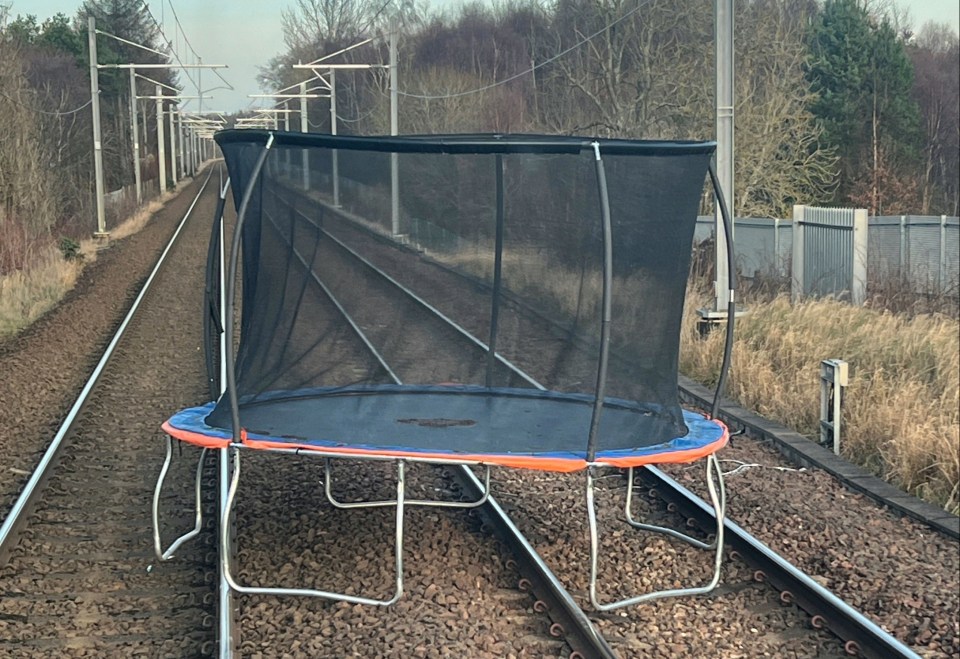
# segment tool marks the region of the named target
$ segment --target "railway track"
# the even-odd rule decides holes
[[[911,656],[909,649],[883,639],[862,640],[860,626],[833,627],[842,607],[817,620],[842,633],[848,647],[821,632],[807,630],[793,608],[779,604],[791,599],[813,609],[824,588],[802,591],[768,566],[762,571],[778,591],[755,581],[756,569],[729,560],[718,597],[638,607],[638,614],[587,616],[576,603],[583,598],[584,570],[569,557],[584,554],[584,529],[564,517],[582,510],[581,482],[497,469],[495,489],[515,528],[496,531],[500,512],[408,511],[409,528],[418,529],[408,547],[407,594],[396,606],[382,610],[294,598],[240,597],[225,611],[216,595],[218,577],[213,522],[169,564],[156,565],[150,548],[149,497],[161,456],[158,423],[174,409],[205,399],[197,312],[208,225],[192,221],[169,252],[179,267],[158,266],[156,280],[105,367],[87,405],[74,416],[80,427],[65,432],[60,467],[41,496],[22,505],[24,512],[0,548],[11,556],[0,572],[0,654],[12,656],[132,654],[135,650],[174,657],[214,653],[216,627],[221,640],[233,635],[239,654],[322,656],[322,652],[361,656],[406,652],[414,656],[442,656],[454,650],[469,656],[609,656],[693,654],[703,649],[684,635],[717,632],[725,617],[710,608],[751,607],[768,626],[774,648],[797,647],[827,655],[856,651],[866,656]],[[236,513],[240,530],[240,576],[247,581],[312,579],[319,587],[345,575],[365,588],[383,585],[391,554],[390,543],[372,544],[371,531],[389,529],[391,516],[383,511],[335,511],[325,504],[316,459],[263,456],[245,458],[245,484]],[[444,349],[466,350],[469,327],[451,328],[332,241],[324,257],[352,260],[355,275],[369,278],[366,305],[380,309],[380,321],[355,318],[359,325],[389,330],[383,315],[390,304],[405,305],[404,315],[428,325],[430,355],[419,359],[390,359],[400,375],[418,379],[421,367]],[[479,479],[470,470],[416,468],[410,478],[414,493],[471,498]],[[162,505],[171,527],[190,527],[193,460],[176,460]],[[350,477],[337,479],[337,494],[346,498],[383,494],[384,473],[379,465],[350,466]],[[643,578],[629,566],[645,554],[645,544],[614,537],[614,560],[606,577]],[[329,328],[340,333],[337,368],[369,368],[370,355],[351,329]],[[697,504],[642,498],[639,504],[656,518],[679,523],[698,518]],[[412,255],[344,223],[338,239],[356,252],[384,248],[398,253],[398,264]],[[542,564],[541,555],[573,576],[573,598]],[[501,365],[499,378],[534,380],[535,367]],[[194,215],[211,217],[215,197],[209,189],[197,199]],[[469,304],[470,283],[461,277],[448,302]],[[654,582],[666,573],[645,557],[643,569]],[[207,520],[216,519],[212,488],[207,489]],[[527,558],[504,558],[515,541]],[[216,466],[206,466],[205,484],[216,483]],[[607,479],[608,491],[623,488],[622,479]],[[565,492],[550,499],[535,499],[530,493],[554,493]],[[664,487],[645,480],[644,486],[665,494]],[[653,544],[653,553],[671,552],[664,544]],[[751,637],[747,648],[768,648]],[[751,551],[734,545],[742,559]],[[598,626],[610,640],[599,642]]]
[[[894,638],[869,619],[772,551],[736,524],[728,521],[726,529],[737,555],[756,569],[755,578],[768,580],[779,589],[779,597],[783,603],[797,603],[812,616],[813,627],[820,629],[829,627],[843,639],[845,653],[879,657],[900,656],[909,657],[916,656],[912,650]],[[395,248],[367,230],[359,230],[355,222],[330,220],[330,213],[326,214],[323,228],[305,213],[298,211],[304,220],[313,223],[328,239],[330,246],[353,259],[378,280],[379,285],[392,289],[432,315],[433,321],[445,324],[448,331],[467,339],[474,347],[485,348],[482,342],[467,330],[454,323],[441,312],[417,297],[395,277],[375,266],[346,242],[349,236],[357,243],[377,253],[377,261],[392,264],[404,260],[404,256],[384,257],[384,251]],[[713,518],[710,507],[684,487],[655,467],[641,471],[644,484],[663,495],[671,511],[680,510],[686,515],[687,525],[699,525],[708,529]],[[533,377],[502,359],[503,375],[507,382],[519,378],[543,388]],[[472,287],[476,291],[476,281],[465,281],[450,295],[438,295],[442,298],[468,298]],[[431,345],[436,351],[436,341],[420,339],[398,352],[407,355],[419,345]],[[360,297],[374,297],[375,293],[364,287]],[[393,274],[399,277],[405,268],[399,264]],[[540,335],[549,334],[551,328],[540,327]],[[407,250],[405,261],[415,260],[413,254]],[[382,299],[374,307],[383,310],[386,304]],[[354,273],[343,275],[356,281],[360,278]],[[464,380],[477,379],[474,374],[464,374]],[[331,253],[324,253],[323,259],[335,258]],[[423,273],[419,273],[421,290],[424,282]],[[449,274],[456,278],[458,274],[450,269]],[[345,218],[334,210],[334,217]],[[482,369],[482,363],[478,363],[474,369]]]
[[[149,510],[151,487],[159,459],[157,422],[162,409],[194,401],[202,392],[199,328],[182,320],[195,314],[203,298],[194,283],[202,275],[205,233],[197,215],[205,219],[212,216],[216,167],[183,194],[196,194],[157,263],[60,428],[0,528],[0,550],[5,558],[0,574],[0,656],[122,656],[144,651],[156,656],[197,656],[214,650],[212,581],[216,567],[212,533],[208,529],[178,564],[153,568]],[[189,500],[189,486],[172,490],[165,503],[176,511],[178,501]],[[183,505],[175,521],[182,523],[189,512]]]

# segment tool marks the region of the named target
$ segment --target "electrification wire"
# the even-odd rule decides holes
[[[508,83],[531,73],[555,61],[586,44],[628,18],[653,1],[654,0],[642,0],[637,6],[622,16],[611,22],[589,36],[561,51],[547,59],[523,71],[496,82],[474,89],[450,94],[436,95],[427,95],[410,93],[397,90],[397,94],[401,96],[425,100],[438,100],[462,97],[485,91]],[[383,95],[387,94],[381,91]]]
[[[172,0],[168,0],[175,22],[178,27],[186,45],[191,50],[199,62],[202,58],[190,42],[180,20],[173,4]],[[217,69],[211,69],[215,75],[221,79],[229,90],[234,90],[234,87],[221,75]]]
[[[50,116],[65,116],[77,113],[93,103],[93,99],[92,98],[80,106],[71,110],[65,111],[47,111],[30,107],[18,99],[8,95],[4,92],[0,91],[0,95],[13,103],[33,112]]]
[[[367,119],[374,114],[375,111],[371,111],[366,113],[358,116],[354,118],[346,118],[338,114],[337,115],[337,120],[342,122],[349,123],[357,123]]]
[[[160,34],[170,48],[174,58],[181,67],[185,66],[177,50],[160,23],[157,22],[157,18],[146,2],[146,0],[142,0],[143,5]],[[199,61],[200,56],[194,48],[183,29],[182,25],[176,11],[173,7],[172,1],[170,7],[179,30],[179,34],[183,34],[183,40]],[[197,95],[203,95],[200,86],[189,73],[189,69],[182,68],[183,73],[194,87],[197,91]],[[228,89],[233,90],[234,86],[215,69],[211,69],[216,75],[226,85]],[[174,37],[179,36],[176,27],[174,29]],[[163,7],[162,1],[160,6]]]
[[[163,28],[156,18],[153,14],[146,0],[142,0],[142,3],[165,42],[170,48],[175,60],[179,63],[181,67],[185,66],[177,51],[173,43],[167,36]],[[181,70],[187,78],[198,91],[198,96],[200,87],[190,74],[189,69],[181,68]]]
[[[177,14],[174,6],[171,0],[167,0],[170,7],[177,27],[178,27],[186,45],[193,53],[195,57],[199,58],[199,55],[189,40]]]

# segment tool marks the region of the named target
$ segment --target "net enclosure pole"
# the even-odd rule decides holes
[[[721,399],[729,370],[731,360],[734,338],[736,273],[733,268],[728,268],[726,281],[728,306],[724,349],[720,372],[711,409],[711,418],[716,418],[719,413]],[[716,197],[722,220],[722,228],[727,239],[725,243],[728,263],[735,263],[733,232],[734,221],[729,211],[721,184],[713,163],[708,164],[708,172]]]
[[[389,47],[390,93],[390,126],[391,136],[398,136],[398,84],[397,55],[397,23],[395,19],[391,24]],[[400,235],[399,218],[399,190],[398,155],[395,151],[390,154],[391,170],[391,226],[392,236]]]
[[[158,157],[160,190],[160,194],[166,191],[166,182],[167,184],[166,169],[165,146],[163,101],[162,102],[163,91],[160,85],[155,85],[156,101],[156,119],[157,127]]]
[[[592,142],[594,152],[596,175],[599,195],[603,241],[601,330],[595,398],[588,437],[586,459],[589,464],[595,460],[600,421],[602,415],[606,384],[608,366],[612,294],[612,226],[609,199],[604,165],[600,152],[599,142]]]
[[[495,159],[496,193],[496,219],[493,285],[491,307],[490,331],[486,364],[486,378],[485,383],[488,388],[493,387],[493,372],[495,364],[496,349],[502,280],[502,260],[505,204],[504,195],[503,158],[502,154],[496,154]]]
[[[100,113],[98,67],[95,17],[88,16],[88,40],[90,60],[91,109],[92,115],[96,200],[97,225],[96,236],[104,237],[108,235],[106,230],[104,202],[105,188],[102,154],[102,145]]]
[[[238,395],[236,387],[234,320],[235,310],[236,281],[243,226],[253,191],[258,182],[262,168],[273,144],[274,135],[271,133],[250,174],[250,178],[243,193],[232,237],[226,285],[226,307],[224,327],[225,334],[226,373],[227,391],[231,412],[233,441],[238,444],[241,440],[241,432]]]
[[[130,101],[131,129],[134,172],[137,206],[141,205],[143,201],[141,172],[140,155],[139,135],[137,109],[136,80],[136,74],[134,68],[129,69]]]

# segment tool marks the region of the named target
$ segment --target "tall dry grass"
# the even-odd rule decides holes
[[[35,252],[28,267],[0,276],[0,339],[17,333],[56,305],[75,283],[81,267],[78,260],[67,261],[55,246],[50,245]]]
[[[96,261],[99,244],[92,239],[80,240],[76,258],[67,260],[51,239],[30,251],[24,258],[23,267],[0,276],[0,340],[18,333],[55,306],[72,289],[84,267]],[[176,190],[167,191],[159,198],[138,209],[111,232],[111,241],[118,241],[139,232],[165,203],[177,194],[189,181],[179,182]]]
[[[749,314],[738,320],[728,395],[746,407],[815,439],[819,434],[819,364],[822,359],[839,358],[851,363],[852,377],[844,398],[842,454],[892,483],[955,514],[960,511],[960,324],[956,319],[934,314],[907,315],[853,306],[833,300],[810,300],[793,306],[785,296],[749,304]],[[708,296],[693,291],[687,299],[687,314],[681,339],[681,371],[696,380],[710,384],[716,382],[724,339],[720,331],[701,339],[696,327],[696,309],[708,305]]]

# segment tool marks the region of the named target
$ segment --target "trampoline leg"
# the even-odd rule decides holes
[[[634,483],[634,467],[628,468],[628,477],[627,490],[624,510],[625,514],[626,520],[631,526],[645,531],[664,534],[689,544],[700,549],[714,549],[716,545],[716,540],[709,543],[704,542],[693,537],[671,528],[643,523],[635,520],[632,514],[632,506]],[[707,464],[708,476],[712,467],[708,456]]]
[[[343,509],[383,507],[397,505],[397,499],[376,500],[372,501],[343,502],[335,498],[332,492],[332,481],[331,458],[324,458],[324,487],[327,499],[333,506]],[[491,468],[485,465],[484,484],[483,494],[479,499],[467,502],[455,501],[445,501],[418,499],[410,499],[405,501],[406,506],[425,506],[455,508],[474,508],[485,504],[489,496]]]
[[[600,603],[597,597],[597,569],[599,550],[599,545],[594,496],[594,483],[592,469],[588,468],[586,478],[586,499],[590,540],[590,564],[589,595],[591,603],[597,611],[609,611],[636,604],[662,598],[705,594],[713,590],[719,581],[722,561],[725,507],[725,489],[722,472],[714,454],[707,457],[707,487],[717,522],[716,539],[704,548],[715,549],[713,576],[708,583],[700,587],[660,590],[607,603]],[[649,525],[643,525],[639,528],[644,528]]]
[[[396,572],[395,593],[390,599],[380,600],[315,589],[275,587],[250,587],[239,584],[232,576],[230,562],[230,541],[229,532],[240,474],[240,457],[239,448],[233,447],[234,467],[226,502],[221,519],[221,535],[220,540],[223,559],[222,563],[223,577],[230,587],[238,593],[280,596],[288,595],[314,597],[336,601],[378,606],[388,606],[398,601],[402,594],[403,584],[403,519],[405,484],[404,460],[398,460],[398,474],[396,508],[395,565]]]
[[[164,481],[171,462],[172,452],[172,438],[168,435],[166,439],[166,456],[154,490],[152,505],[153,537],[155,553],[159,561],[167,561],[174,557],[175,552],[186,542],[198,535],[202,526],[201,481],[203,464],[207,451],[206,447],[202,449],[200,455],[196,472],[195,487],[195,523],[193,529],[176,539],[167,550],[163,550],[160,534],[159,513],[159,501]]]

